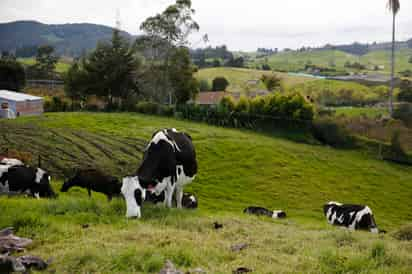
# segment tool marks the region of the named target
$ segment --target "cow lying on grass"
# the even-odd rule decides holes
[[[360,205],[343,204],[336,202],[330,202],[324,205],[323,210],[328,222],[333,225],[345,227],[352,230],[367,230],[373,233],[379,233],[372,211],[368,206]],[[386,231],[380,231],[383,233]]]
[[[40,168],[35,168],[27,166],[21,165],[0,165],[0,193],[4,193],[8,194],[13,193],[18,194],[22,194],[26,193],[32,196],[37,198],[44,197],[56,197],[56,195],[53,191],[51,187],[50,182],[51,178],[47,172]]]
[[[144,153],[142,162],[135,177],[128,177],[123,180],[122,193],[126,200],[127,212],[127,217],[140,217],[140,208],[139,201],[146,189],[159,195],[165,190],[165,203],[167,207],[172,207],[172,197],[176,191],[176,200],[177,208],[182,208],[183,192],[184,186],[192,182],[197,173],[197,163],[195,150],[190,136],[185,133],[179,132],[175,129],[165,129],[159,131],[154,134]]]
[[[250,214],[260,216],[267,216],[275,219],[282,218],[286,218],[286,214],[285,212],[280,210],[276,210],[272,211],[265,208],[259,207],[253,207],[255,206],[244,209],[243,213]]]
[[[188,209],[195,209],[198,207],[198,203],[197,199],[195,195],[191,193],[183,193],[182,202],[182,207]],[[163,192],[159,195],[154,194],[156,193],[151,193],[150,191],[146,191],[145,200],[145,201],[150,202],[154,204],[165,203],[165,192]]]
[[[91,197],[91,191],[102,193],[106,195],[109,201],[111,201],[113,196],[120,196],[121,185],[118,179],[112,176],[107,175],[100,171],[95,169],[87,169],[85,170],[81,170],[76,172],[75,176],[70,179],[64,183],[61,189],[61,192],[67,192],[70,188],[75,187],[79,187],[87,189],[89,197]]]

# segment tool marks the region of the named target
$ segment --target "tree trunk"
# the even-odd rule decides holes
[[[393,17],[392,36],[392,43],[391,62],[391,84],[389,98],[389,112],[391,117],[393,117],[393,109],[394,111],[393,104],[393,94],[395,82],[395,21],[396,15],[397,14],[393,13]]]

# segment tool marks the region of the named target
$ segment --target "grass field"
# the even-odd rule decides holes
[[[337,116],[344,115],[348,117],[354,117],[365,116],[369,118],[376,118],[385,116],[389,116],[389,112],[387,108],[377,107],[337,107],[339,108],[334,108],[336,117]]]
[[[138,166],[145,143],[157,128],[172,127],[189,132],[193,137],[199,163],[199,176],[186,190],[197,194],[200,208],[195,211],[168,210],[149,206],[143,209],[143,220],[126,220],[124,202],[119,198],[109,204],[102,195],[96,194],[89,200],[85,192],[75,189],[55,200],[25,200],[21,198],[0,198],[0,227],[13,226],[17,228],[17,235],[34,237],[35,243],[29,253],[49,258],[54,257],[54,263],[49,267],[59,273],[157,273],[166,259],[170,259],[184,271],[200,267],[210,273],[230,273],[233,269],[243,266],[251,268],[257,273],[409,273],[412,268],[412,243],[395,240],[392,233],[402,225],[412,222],[412,214],[410,210],[412,168],[384,162],[364,152],[336,150],[328,147],[293,142],[282,138],[245,131],[226,129],[172,119],[132,114],[59,113],[10,121],[0,121],[0,149],[11,148],[43,155],[45,166],[54,176],[54,187],[58,190],[64,173],[68,175],[75,166],[96,166],[118,176],[132,173]],[[391,232],[383,236],[360,232],[352,233],[326,225],[321,208],[324,202],[331,200],[368,204],[374,211],[378,225]],[[286,210],[289,219],[281,221],[243,216],[242,209],[251,204]],[[231,252],[230,245],[247,242],[250,247],[240,252]],[[217,231],[212,228],[214,220],[224,224],[224,229]],[[82,224],[90,224],[89,228],[83,229]]]
[[[223,67],[219,68],[214,68],[200,69],[196,76],[198,80],[207,80],[212,84],[213,79],[217,77],[224,77],[228,80],[230,84],[227,89],[228,91],[235,92],[244,92],[246,89],[248,80],[259,80],[263,74],[273,74],[273,72],[264,71],[251,69],[235,68],[230,68]],[[291,87],[295,85],[314,80],[314,78],[295,76],[291,76],[285,73],[276,72],[277,76],[283,79],[283,81],[286,87]],[[261,83],[257,85],[249,86],[249,91],[261,90],[265,89],[264,85]]]
[[[348,61],[352,63],[359,62],[365,66],[384,65],[384,70],[379,72],[389,73],[390,69],[390,51],[373,51],[360,57],[355,55],[336,50],[324,50],[322,51],[298,52],[291,52],[281,53],[258,59],[252,58],[248,65],[254,67],[258,64],[268,63],[274,70],[284,70],[291,71],[302,70],[309,61],[314,65],[327,67],[334,63],[337,69],[344,69],[344,64]],[[412,70],[412,64],[407,62],[412,54],[412,49],[402,49],[396,53],[396,72],[403,71],[408,69]]]
[[[55,71],[59,73],[63,73],[67,71],[70,67],[71,64],[69,62],[59,60],[56,65]],[[34,65],[36,61],[35,60],[34,58],[18,58],[18,61],[23,64],[26,65]]]

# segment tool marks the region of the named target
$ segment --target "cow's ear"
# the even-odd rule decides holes
[[[191,141],[192,139],[192,138],[189,134],[185,133],[184,133]]]

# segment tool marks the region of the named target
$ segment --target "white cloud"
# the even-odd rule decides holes
[[[201,33],[208,33],[212,45],[226,44],[232,49],[254,50],[258,47],[299,47],[303,45],[317,46],[327,43],[349,43],[355,41],[366,42],[391,40],[391,16],[386,7],[387,0],[310,0],[290,0],[286,1],[276,0],[256,0],[252,1],[236,0],[192,0],[197,13],[195,17],[201,27]],[[0,17],[3,22],[18,20],[36,20],[46,23],[88,22],[114,26],[116,17],[116,9],[120,11],[123,29],[134,34],[139,32],[138,26],[145,18],[160,12],[174,0],[121,0],[116,1],[80,0],[63,1],[43,0],[0,0]],[[412,37],[412,21],[410,17],[412,10],[412,1],[401,1],[401,10],[397,18],[398,26],[398,39],[406,39]],[[199,35],[192,37],[193,41],[199,41]]]

